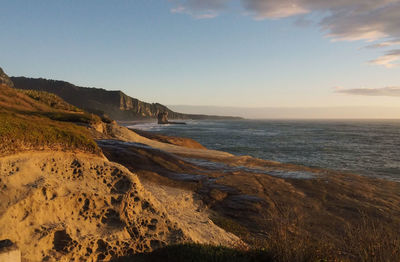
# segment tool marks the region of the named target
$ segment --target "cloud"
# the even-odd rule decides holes
[[[219,15],[220,11],[226,8],[226,4],[231,0],[171,0],[177,5],[169,11],[173,13],[187,14],[197,19],[209,19],[214,18]]]
[[[171,13],[187,14],[197,19],[210,19],[214,18],[218,16],[218,13],[212,10],[200,12],[194,12],[187,8],[183,6],[178,6],[175,8],[170,9]]]
[[[296,15],[305,14],[311,11],[299,2],[301,1],[289,1],[285,0],[275,1],[250,0],[245,1],[241,1],[246,9],[251,12],[256,19],[264,19],[268,18],[273,19],[283,18]]]
[[[364,48],[371,49],[381,48],[388,47],[398,45],[400,45],[400,40],[395,40],[391,41],[385,41],[369,45]]]
[[[399,66],[398,62],[397,64],[396,62],[400,60],[400,49],[395,49],[397,50],[392,50],[387,52],[382,56],[381,56],[376,59],[369,61],[370,64],[372,64],[384,66],[387,68],[393,68]]]
[[[297,16],[306,16],[310,14],[317,13],[323,18],[319,21],[319,25],[327,35],[335,41],[354,41],[361,40],[369,42],[373,42],[380,41],[380,43],[374,43],[368,46],[374,48],[380,48],[400,45],[400,0],[240,0],[244,9],[246,14],[250,14],[255,20],[272,19],[279,19]],[[197,17],[205,16],[205,18],[211,18],[216,16],[234,2],[234,0],[171,0],[186,11],[182,12]],[[393,67],[395,61],[400,60],[399,56],[388,53],[370,62],[371,64],[380,65],[390,68]]]
[[[385,96],[396,97],[400,97],[400,87],[385,87],[381,88],[360,88],[350,89],[336,88],[335,92],[340,93],[352,95],[374,96]]]

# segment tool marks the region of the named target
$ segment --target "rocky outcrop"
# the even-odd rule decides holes
[[[2,69],[1,67],[0,70],[0,86],[4,85],[10,87],[14,87],[14,84],[13,83],[10,79],[7,74],[6,75]]]
[[[169,123],[168,118],[168,112],[159,112],[157,116],[158,120],[158,124],[167,124]]]
[[[20,262],[21,260],[21,253],[17,246],[11,241],[8,239],[4,239],[6,240],[0,240],[0,262]]]
[[[162,135],[151,132],[135,129],[130,129],[134,132],[141,136],[152,140],[157,141],[164,143],[175,145],[188,148],[197,149],[206,149],[205,147],[198,142],[192,139],[188,138],[171,136]]]
[[[0,158],[0,239],[8,239],[17,244],[22,254],[22,258],[31,261],[109,261],[116,258],[149,251],[172,244],[187,242],[209,243],[220,245],[232,246],[239,241],[237,237],[226,232],[212,223],[208,218],[208,213],[198,211],[199,207],[192,197],[192,192],[186,192],[156,185],[143,187],[137,176],[121,165],[107,161],[105,158],[81,153],[55,152],[31,152]],[[150,194],[147,188],[152,189]],[[173,197],[168,195],[174,193]]]
[[[70,83],[62,81],[50,80],[40,78],[36,79],[21,77],[12,77],[11,79],[14,83],[16,88],[21,89],[30,89],[49,92],[57,95],[62,98],[67,102],[86,111],[100,115],[106,115],[116,120],[133,120],[151,118],[156,119],[160,112],[167,112],[170,119],[207,119],[211,118],[215,119],[222,118],[226,119],[227,117],[182,114],[173,111],[165,106],[158,103],[147,103],[131,97],[120,91],[110,91],[103,89],[82,87],[76,86]]]
[[[18,245],[24,258],[28,258],[34,261],[88,261],[109,260],[116,257],[147,251],[173,243],[177,243],[191,239],[169,217],[166,212],[143,187],[136,176],[123,167],[98,157],[81,154],[63,153],[40,153],[36,152],[1,158],[0,185],[2,189],[0,193],[0,239],[9,239]]]

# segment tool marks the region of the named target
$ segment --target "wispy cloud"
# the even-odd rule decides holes
[[[396,40],[392,41],[385,41],[369,45],[364,48],[370,49],[372,49],[388,47],[399,45],[400,45],[400,40]]]
[[[396,49],[398,50],[392,50],[387,52],[383,55],[379,57],[376,59],[369,61],[370,64],[373,64],[385,66],[387,68],[393,68],[399,66],[398,60],[399,62],[400,60],[400,49]]]
[[[400,0],[278,0],[240,0],[244,9],[246,14],[251,14],[253,18],[257,20],[270,19],[279,19],[296,16],[305,16],[312,13],[318,13],[322,15],[323,19],[319,22],[319,26],[325,31],[327,36],[337,41],[353,41],[362,40],[368,42],[380,42],[368,45],[369,47],[380,48],[400,45],[400,6]],[[211,18],[217,16],[220,12],[229,7],[234,0],[171,0],[186,11],[179,13],[186,13],[198,18],[205,15],[205,18]],[[374,60],[370,61],[372,64],[384,66],[389,68],[394,67],[396,61],[400,60],[400,56],[389,52],[382,56]],[[397,39],[397,41],[384,41],[389,39]]]
[[[183,0],[185,1],[179,0],[171,0],[177,5],[169,11],[173,13],[187,14],[197,19],[209,19],[217,17],[222,10],[226,8],[226,4],[231,0]]]
[[[384,87],[382,88],[359,88],[349,89],[337,88],[336,87],[335,92],[340,93],[352,95],[373,96],[382,96],[399,97],[400,95],[400,87]]]

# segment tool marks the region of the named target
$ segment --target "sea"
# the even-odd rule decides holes
[[[383,178],[400,182],[400,120],[253,120],[207,121],[186,121],[186,125],[159,125],[155,123],[140,123],[129,127],[161,134],[191,138],[210,149],[225,151],[237,155],[247,155],[267,160],[272,160],[281,162],[328,169],[374,177]]]

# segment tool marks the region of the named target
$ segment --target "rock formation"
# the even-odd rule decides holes
[[[19,245],[24,257],[35,261],[64,259],[69,261],[76,260],[105,260],[138,252],[149,251],[169,244],[191,239],[170,220],[167,213],[144,189],[136,176],[123,167],[96,156],[81,154],[46,152],[41,153],[35,152],[0,158],[1,171],[0,215],[0,239],[8,238]]]
[[[0,240],[0,262],[20,262],[21,260],[21,253],[17,246],[10,240],[8,239],[4,239],[6,240]]]
[[[158,120],[158,124],[167,124],[169,123],[168,118],[168,112],[159,112],[157,116]]]

